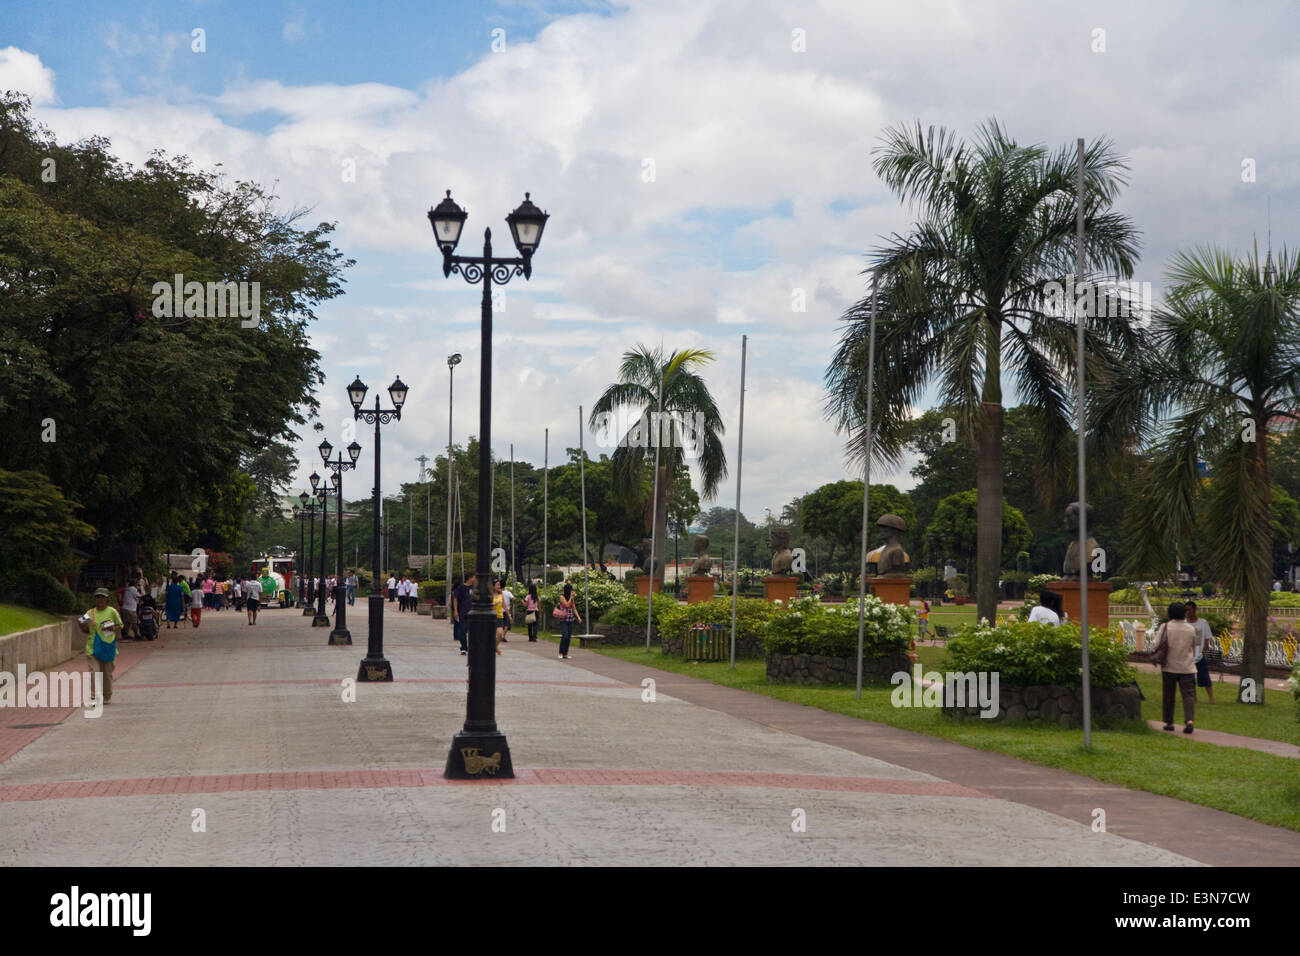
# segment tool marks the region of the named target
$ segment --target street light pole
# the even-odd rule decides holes
[[[507,218],[520,258],[493,258],[490,229],[485,230],[482,257],[453,256],[467,215],[451,198],[448,190],[446,198],[427,214],[443,256],[444,277],[456,271],[470,284],[482,283],[478,525],[476,562],[479,586],[469,620],[468,689],[466,719],[462,730],[454,736],[443,775],[455,779],[480,779],[484,774],[511,779],[514,775],[508,742],[495,721],[495,617],[490,580],[491,458],[492,284],[503,285],[516,275],[531,276],[531,258],[540,240],[547,216],[527,198]]]
[[[454,369],[462,360],[461,353],[453,353],[446,358],[449,369],[449,406],[447,460],[447,536],[445,578],[445,598],[444,605],[447,609],[448,618],[451,618],[452,570],[453,535],[452,500],[453,452],[452,435],[452,422],[454,402]]]
[[[426,550],[424,554],[428,555],[431,563],[432,557],[431,549],[430,500],[430,488],[427,479],[428,475],[427,464],[429,457],[423,454],[415,459],[420,465],[420,482],[426,484]]]
[[[295,564],[295,569],[298,581],[297,596],[297,604],[300,608],[304,604],[305,596],[305,584],[303,571],[304,547],[304,523],[308,514],[306,507],[310,496],[306,492],[302,492],[298,497],[302,507],[295,506],[294,515],[300,525],[300,546]]]
[[[372,492],[372,576],[372,582],[368,597],[368,621],[369,627],[367,655],[359,665],[357,681],[393,681],[392,665],[383,657],[383,626],[384,598],[381,583],[380,535],[381,531],[380,491],[381,483],[381,433],[380,426],[401,418],[401,409],[406,400],[408,390],[398,376],[388,390],[395,407],[388,410],[382,409],[377,392],[373,411],[360,409],[369,388],[361,382],[358,376],[348,388],[349,400],[354,409],[354,419],[374,425],[374,484]]]
[[[309,478],[311,486],[309,513],[309,526],[310,530],[307,554],[307,586],[306,603],[302,612],[303,616],[314,617],[315,589],[313,570],[314,546],[314,520],[317,509],[317,492],[320,476],[314,472]]]
[[[321,499],[322,519],[322,548],[320,562],[320,583],[317,589],[317,606],[312,623],[313,627],[329,627],[331,622],[326,611],[326,595],[325,578],[327,535],[328,501],[330,490],[328,482],[319,483],[318,495]]]
[[[329,645],[352,645],[352,639],[346,624],[346,600],[344,596],[343,571],[343,548],[342,533],[343,515],[342,472],[353,469],[362,447],[354,441],[346,448],[349,458],[345,460],[341,450],[337,459],[332,461],[328,458],[333,448],[326,439],[318,447],[325,467],[332,472],[331,479],[336,497],[337,525],[336,570],[334,594],[335,608],[335,625],[329,636]]]

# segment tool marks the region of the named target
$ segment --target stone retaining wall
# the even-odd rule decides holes
[[[74,618],[67,621],[0,637],[0,671],[16,674],[19,664],[23,664],[28,672],[54,667],[84,652],[86,635],[81,632]]]
[[[766,676],[769,681],[804,684],[856,683],[857,665],[854,657],[838,657],[803,654],[768,654],[766,661]],[[899,651],[879,657],[863,657],[863,681],[873,683],[888,682],[891,676],[899,671],[911,674],[912,664],[906,653]]]
[[[644,647],[646,636],[644,625],[637,627],[625,625],[611,625],[599,623],[595,625],[594,632],[605,637],[605,644],[612,646],[640,646]],[[651,642],[652,646],[659,643],[659,634],[652,626],[651,633]],[[555,633],[559,632],[558,625],[554,629]],[[575,634],[578,627],[575,621]]]
[[[1004,685],[999,686],[999,712],[995,718],[983,718],[992,722],[1004,720],[1009,723],[1044,722],[1056,723],[1063,727],[1076,727],[1082,724],[1082,689],[1050,685]],[[1139,689],[1133,686],[1106,689],[1092,688],[1092,718],[1095,724],[1140,719],[1141,713]],[[948,689],[945,685],[943,711],[951,716],[980,714],[979,704],[958,707],[948,696]]]

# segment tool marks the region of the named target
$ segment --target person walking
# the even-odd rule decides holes
[[[568,660],[570,643],[572,634],[572,627],[574,620],[582,624],[582,620],[577,611],[573,595],[573,589],[571,583],[565,583],[563,593],[558,602],[557,610],[563,614],[560,618],[561,626],[561,639],[558,658]]]
[[[389,603],[393,603],[396,597],[396,589],[397,581],[390,573],[389,579],[388,577],[386,590],[388,601]]]
[[[1193,734],[1194,714],[1196,697],[1194,651],[1197,640],[1196,628],[1186,622],[1186,606],[1181,602],[1173,602],[1168,607],[1169,620],[1157,631],[1152,655],[1160,664],[1162,671],[1162,708],[1165,731],[1173,731],[1174,697],[1176,688],[1181,691],[1185,724],[1184,734]]]
[[[356,594],[359,582],[355,569],[349,569],[345,581],[347,592],[347,604],[354,607]]]
[[[1196,670],[1196,683],[1198,687],[1204,687],[1207,691],[1209,705],[1213,703],[1213,683],[1210,676],[1207,658],[1205,654],[1208,644],[1214,640],[1211,627],[1205,619],[1198,616],[1196,601],[1187,601],[1186,606],[1186,620],[1196,630],[1197,640],[1195,647],[1194,663]]]
[[[184,612],[185,594],[179,575],[173,572],[171,581],[166,588],[164,611],[168,629],[175,629]]]
[[[117,610],[108,606],[110,592],[105,588],[99,588],[94,593],[94,607],[86,612],[78,621],[79,630],[89,635],[85,646],[88,668],[91,673],[101,673],[103,704],[110,704],[112,696],[112,680],[118,647],[117,638],[124,630],[122,619]]]
[[[529,586],[528,594],[525,599],[525,621],[528,627],[528,642],[538,642],[538,636],[540,605],[536,584],[532,582]]]
[[[140,639],[138,616],[139,605],[142,595],[140,582],[132,581],[125,587],[121,604],[121,615],[124,621],[123,637],[127,639]]]
[[[242,611],[244,606],[243,589],[243,576],[237,576],[232,586],[232,591],[233,603],[235,610]]]
[[[201,617],[207,595],[200,586],[193,589],[190,598],[190,616],[192,628],[199,628]]]
[[[215,580],[209,575],[205,574],[201,584],[201,588],[203,596],[201,608],[210,609],[214,607],[214,600]]]
[[[473,590],[477,582],[476,574],[471,574],[468,579],[457,584],[453,590],[451,611],[453,622],[453,635],[460,645],[460,654],[467,655],[468,615],[472,609],[473,597]]]
[[[255,625],[261,597],[262,590],[260,581],[255,578],[249,578],[243,585],[244,602],[249,626]]]
[[[513,625],[512,607],[514,598],[514,593],[505,586],[506,582],[503,577],[500,581],[502,595],[506,634]],[[507,638],[503,635],[502,642],[508,642]]]
[[[498,579],[494,581],[493,606],[496,616],[496,652],[498,656],[502,654],[500,646],[503,641],[507,624],[503,591],[504,579]]]

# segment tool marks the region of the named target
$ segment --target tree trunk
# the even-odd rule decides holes
[[[977,549],[976,572],[977,618],[995,622],[998,599],[997,588],[1002,540],[1003,477],[1003,409],[1001,403],[983,402],[982,407],[983,417],[977,432]]]
[[[1265,420],[1256,420],[1257,436],[1253,479],[1256,484],[1258,497],[1262,504],[1256,517],[1254,533],[1247,542],[1252,554],[1249,560],[1249,581],[1243,609],[1243,657],[1238,694],[1238,702],[1263,704],[1265,693],[1265,671],[1272,574],[1272,535],[1270,523],[1271,489],[1267,466]]]
[[[669,469],[662,463],[658,470],[658,492],[655,503],[654,525],[655,529],[654,552],[654,559],[658,564],[657,576],[660,590],[662,590],[664,580],[665,558],[667,551],[667,503],[669,496],[668,480]],[[652,571],[656,568],[652,562]]]

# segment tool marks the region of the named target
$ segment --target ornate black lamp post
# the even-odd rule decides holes
[[[316,481],[312,485],[318,485],[317,495],[321,499],[322,519],[322,548],[320,560],[320,584],[317,589],[317,606],[312,623],[312,627],[328,627],[331,623],[326,610],[326,594],[325,579],[328,511],[328,497],[330,493],[329,483]]]
[[[373,579],[368,598],[368,621],[369,629],[367,654],[359,666],[357,681],[393,681],[392,666],[383,653],[383,628],[384,598],[381,581],[383,561],[380,556],[381,512],[380,508],[381,446],[380,426],[401,418],[401,410],[407,398],[408,389],[398,376],[388,390],[394,407],[388,410],[381,409],[380,396],[376,392],[374,410],[361,410],[368,388],[357,376],[348,389],[349,399],[354,409],[354,418],[374,425],[374,484],[372,494],[372,569]]]
[[[531,258],[539,243],[548,215],[531,203],[529,197],[506,218],[520,258],[493,258],[490,229],[485,230],[483,255],[479,258],[453,255],[468,214],[451,199],[449,190],[443,200],[427,213],[443,256],[444,277],[456,271],[470,284],[482,282],[478,521],[477,526],[477,564],[478,588],[469,620],[467,716],[462,730],[455,735],[447,759],[444,776],[457,779],[479,779],[485,774],[501,777],[514,777],[508,741],[495,722],[495,619],[490,578],[491,464],[492,283],[503,285],[516,275],[531,276]]]
[[[297,579],[297,606],[301,607],[305,601],[305,583],[303,571],[305,554],[304,547],[304,522],[308,516],[307,504],[310,496],[306,492],[302,492],[299,497],[302,507],[294,506],[293,514],[300,526],[300,547],[296,557],[295,566],[295,572]]]
[[[355,468],[356,461],[362,448],[355,440],[347,446],[348,459],[344,458],[341,450],[337,459],[332,461],[329,457],[333,449],[328,440],[323,440],[318,448],[325,466],[332,472],[331,481],[336,498],[337,525],[336,576],[334,593],[335,609],[335,625],[329,636],[329,645],[352,645],[351,635],[346,626],[346,600],[340,600],[343,588],[342,559],[343,555],[342,530],[343,519],[342,472]]]
[[[302,612],[303,616],[314,617],[315,613],[314,608],[316,592],[313,571],[314,541],[314,517],[318,510],[316,497],[320,476],[314,472],[309,479],[312,491],[308,497],[310,502],[307,508],[309,516],[309,541],[307,550],[306,573],[306,602]]]

